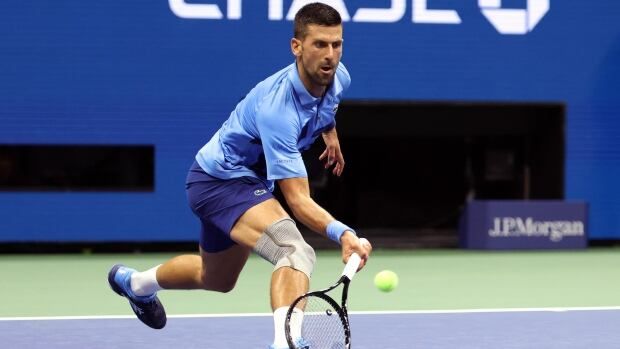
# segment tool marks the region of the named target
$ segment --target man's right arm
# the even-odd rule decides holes
[[[307,178],[302,177],[277,180],[278,184],[287,202],[295,217],[303,224],[312,230],[324,236],[328,236],[327,232],[329,224],[336,221],[332,215],[314,201],[310,195],[309,184]],[[344,230],[339,238],[337,242],[342,246],[343,261],[347,261],[350,255],[354,252],[358,253],[362,259],[361,268],[364,265],[369,255],[371,247],[362,245],[359,239],[352,230]]]

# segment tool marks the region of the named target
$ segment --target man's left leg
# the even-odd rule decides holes
[[[271,262],[276,266],[271,278],[271,304],[274,315],[275,336],[272,348],[281,348],[288,347],[284,334],[284,323],[286,312],[295,299],[307,291],[315,257],[313,248],[305,242],[294,222],[286,213],[277,200],[271,199],[256,205],[249,209],[239,218],[231,232],[231,238],[239,244],[251,248],[262,257]],[[301,332],[300,327],[294,338],[300,340]]]

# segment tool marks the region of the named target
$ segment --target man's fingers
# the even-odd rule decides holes
[[[328,156],[328,164],[331,165],[334,163],[335,155],[335,151],[332,149],[330,149]]]
[[[360,244],[365,251],[366,258],[368,258],[372,250],[372,246],[370,242],[365,238],[360,238]]]
[[[360,266],[358,270],[361,270],[366,264],[370,256],[370,254],[372,250],[372,246],[370,242],[365,238],[360,238],[359,241],[361,249],[361,250],[357,252],[360,256],[362,261],[361,260]]]
[[[361,239],[360,237],[360,244],[363,246],[370,246],[371,248],[371,245],[368,239],[362,237]]]

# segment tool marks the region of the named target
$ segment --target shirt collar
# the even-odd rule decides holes
[[[297,68],[296,62],[294,62],[289,72],[289,78],[292,83],[295,92],[299,98],[301,103],[304,108],[309,107],[313,107],[320,103],[321,98],[315,97],[310,94],[307,90],[300,78]],[[329,91],[326,92],[329,93]]]

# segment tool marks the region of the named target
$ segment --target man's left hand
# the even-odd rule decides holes
[[[341,150],[337,133],[335,127],[329,131],[323,133],[322,136],[326,146],[326,148],[319,158],[320,161],[325,161],[325,168],[327,169],[335,164],[332,173],[337,176],[341,176],[344,169],[345,163]]]

